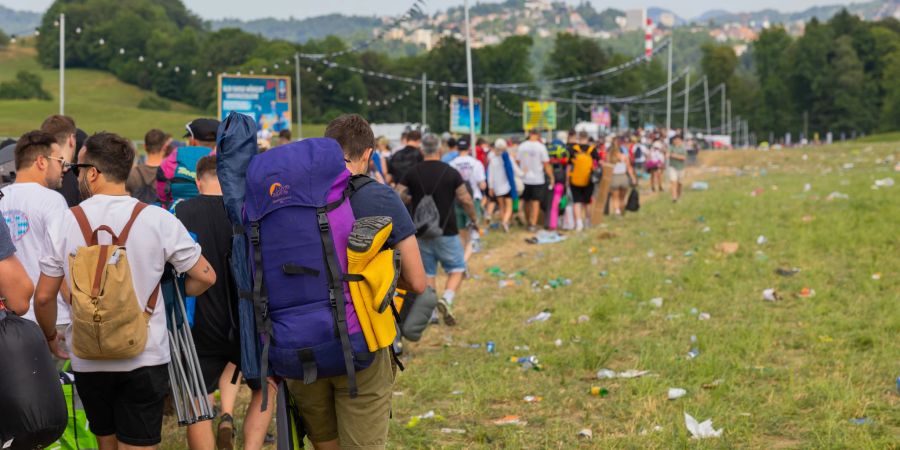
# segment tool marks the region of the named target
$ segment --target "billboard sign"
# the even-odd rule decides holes
[[[253,118],[260,130],[267,130],[273,133],[286,129],[290,130],[292,125],[290,77],[284,76],[243,76],[220,74],[218,78],[218,114],[219,120],[224,120],[230,112],[234,111]]]
[[[534,129],[543,130],[555,130],[557,127],[557,104],[553,101],[546,102],[536,101],[523,102],[523,129],[526,131]]]
[[[469,97],[465,96],[452,95],[450,101],[450,131],[453,133],[470,133]],[[474,134],[481,134],[482,130],[481,103],[481,99],[476,97],[474,100],[474,117],[475,121]]]

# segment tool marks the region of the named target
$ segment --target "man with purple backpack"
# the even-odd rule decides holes
[[[401,201],[386,187],[365,176],[375,140],[369,125],[360,116],[343,116],[330,123],[325,138],[314,138],[288,144],[252,156],[246,169],[246,192],[243,202],[242,230],[246,236],[252,292],[239,292],[242,299],[252,300],[260,365],[254,376],[272,376],[286,380],[287,391],[297,404],[295,412],[316,448],[385,448],[396,360],[392,345],[396,338],[395,309],[392,303],[394,285],[416,292],[424,290],[425,280],[412,222]],[[373,254],[384,270],[349,271],[351,254]],[[389,321],[373,341],[369,335],[376,320]],[[377,293],[363,300],[356,296],[363,284]],[[271,407],[264,393],[262,408]],[[225,159],[232,149],[223,144]]]

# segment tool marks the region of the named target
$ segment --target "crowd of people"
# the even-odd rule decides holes
[[[237,286],[230,268],[233,228],[226,211],[216,163],[218,120],[199,118],[188,124],[181,140],[155,128],[146,133],[140,158],[131,141],[113,133],[100,132],[90,135],[77,128],[72,118],[56,114],[15,141],[15,180],[0,191],[0,308],[37,324],[60,371],[71,365],[77,391],[100,449],[153,448],[160,443],[171,359],[159,284],[168,265],[185,276],[184,293],[197,299],[191,332],[208,395],[219,393],[217,430],[208,419],[187,426],[187,448],[205,450],[235,447],[235,404],[242,382]],[[687,152],[679,136],[650,131],[597,137],[572,130],[547,140],[541,130],[529,130],[526,139],[471,139],[407,130],[394,150],[387,138],[376,138],[366,120],[356,114],[335,118],[324,134],[340,144],[348,171],[354,176],[369,176],[377,182],[363,185],[350,200],[355,218],[388,216],[393,224],[386,245],[400,252],[399,287],[409,294],[403,309],[415,310],[416,294],[433,291],[438,301],[420,309],[427,322],[453,326],[460,320],[452,310],[467,274],[469,257],[479,251],[481,234],[491,229],[509,233],[517,225],[529,232],[567,230],[579,232],[590,226],[589,205],[598,201],[598,183],[610,176],[609,214],[623,214],[628,192],[647,176],[653,191],[663,191],[663,178],[668,179],[673,202],[680,198]],[[316,449],[385,447],[396,363],[385,349],[351,381],[360,394],[349,398],[347,375],[289,384],[297,401],[305,430]],[[243,420],[243,448],[260,449],[267,440],[273,408],[262,409],[266,397],[275,398],[278,384],[271,380],[246,379],[252,397]],[[129,265],[117,277],[89,278],[84,272],[116,261],[124,257]],[[289,131],[266,137],[258,151],[292,142]],[[117,338],[124,349],[117,357],[92,357]],[[101,306],[111,295],[131,306],[105,310]],[[132,335],[109,337],[136,322],[147,324]],[[439,265],[447,276],[437,295]],[[93,305],[93,315],[84,316],[84,305]]]

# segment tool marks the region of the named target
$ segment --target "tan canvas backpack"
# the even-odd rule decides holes
[[[104,224],[93,230],[82,208],[78,206],[71,208],[87,244],[78,248],[69,258],[71,288],[70,301],[72,312],[72,349],[75,355],[85,360],[109,360],[134,358],[144,351],[148,336],[149,320],[156,305],[159,289],[158,283],[149,299],[146,308],[142,310],[133,287],[131,271],[126,255],[126,243],[132,226],[138,215],[147,205],[139,202],[135,206],[129,220],[118,235]],[[98,245],[98,234],[101,230],[112,235],[112,245]]]

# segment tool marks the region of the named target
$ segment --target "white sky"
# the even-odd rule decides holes
[[[258,0],[252,3],[245,0],[183,0],[187,7],[205,19],[216,19],[226,17],[249,19],[265,17],[285,17],[293,16],[297,18],[321,15],[335,12],[360,15],[370,15],[399,14],[411,6],[414,0],[338,0],[324,3],[320,0]],[[724,9],[734,12],[754,11],[771,8],[787,12],[798,11],[817,5],[845,3],[833,0],[730,0],[726,2],[717,0],[590,0],[598,11],[610,7],[625,9],[655,6],[671,10],[682,17],[689,19],[713,9]],[[0,0],[0,4],[15,9],[37,11],[43,11],[51,4],[53,0]],[[462,4],[462,0],[426,0],[426,11],[431,12]],[[578,0],[565,0],[576,4]],[[498,0],[481,0],[485,2],[493,2]]]

